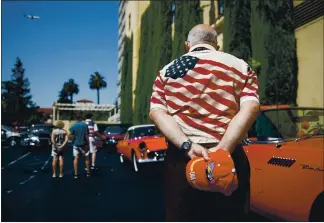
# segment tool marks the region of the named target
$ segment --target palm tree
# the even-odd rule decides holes
[[[64,85],[61,91],[59,91],[59,95],[58,98],[59,96],[58,102],[61,103],[72,103],[68,97],[68,93],[65,91],[65,87]],[[67,83],[63,84],[66,85],[66,84]]]
[[[97,103],[100,104],[100,101],[99,90],[107,87],[107,85],[106,81],[105,81],[103,76],[102,76],[97,72],[93,73],[95,74],[91,74],[89,81],[89,85],[90,89],[96,89],[97,91]]]
[[[73,103],[73,96],[74,94],[78,94],[79,92],[79,85],[74,82],[74,79],[69,79],[69,81],[64,83],[63,90],[65,92],[70,96],[71,103]]]

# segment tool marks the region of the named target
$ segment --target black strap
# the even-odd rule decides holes
[[[190,52],[198,51],[209,50],[211,50],[205,47],[198,47],[194,49]]]

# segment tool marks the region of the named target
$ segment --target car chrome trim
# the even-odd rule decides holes
[[[273,165],[285,167],[290,167],[297,161],[294,159],[280,157],[277,157],[273,156],[267,163]]]
[[[317,171],[324,171],[324,168],[317,168],[309,166],[310,165],[301,164],[302,168],[303,169],[307,169]]]
[[[164,157],[163,157],[159,159],[155,158],[151,159],[141,159],[137,160],[139,164],[140,163],[146,163],[155,162],[159,162],[164,161]]]

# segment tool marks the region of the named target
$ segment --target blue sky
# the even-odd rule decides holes
[[[97,102],[96,91],[89,89],[88,81],[91,74],[97,71],[106,78],[107,88],[100,91],[100,104],[113,104],[117,96],[117,77],[118,23],[118,1],[100,1],[96,2],[84,1],[60,1],[56,2],[46,1],[39,2],[35,1],[28,2],[2,1],[2,48],[2,80],[9,80],[12,68],[16,61],[16,57],[20,57],[26,70],[25,75],[29,79],[33,101],[41,107],[51,107],[54,100],[58,100],[58,92],[62,89],[63,83],[72,77],[78,85],[80,90],[79,95],[74,95],[74,100],[87,99]],[[25,18],[24,14],[40,15],[41,20],[32,20]]]

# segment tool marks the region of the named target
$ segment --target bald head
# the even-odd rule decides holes
[[[204,24],[199,24],[192,28],[189,33],[187,40],[189,49],[190,48],[195,45],[197,44],[204,43],[209,44],[216,48],[217,46],[217,33],[211,26]]]

